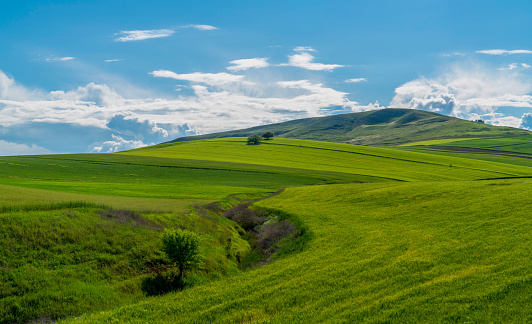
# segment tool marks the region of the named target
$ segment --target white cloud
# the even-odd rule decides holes
[[[315,50],[309,47],[296,47],[293,51],[298,52],[289,56],[289,63],[280,64],[280,66],[292,66],[315,71],[331,71],[336,68],[343,67],[343,65],[333,64],[329,64],[317,63],[313,62],[315,57],[307,52],[315,52]]]
[[[140,140],[126,140],[120,136],[112,135],[112,140],[103,142],[98,146],[94,146],[91,151],[91,153],[109,153],[127,150],[148,146]]]
[[[44,60],[47,62],[53,62],[68,61],[73,60],[76,58],[74,57],[51,57]]]
[[[499,68],[499,70],[503,70],[501,71],[507,70],[509,71],[514,70],[520,68],[527,69],[531,67],[531,66],[525,63],[512,63],[508,65],[509,66]]]
[[[219,29],[219,28],[212,26],[208,25],[194,24],[190,24],[192,25],[182,26],[185,28],[193,28],[204,31],[210,30],[214,30]]]
[[[532,113],[526,113],[524,114],[523,114],[520,120],[519,127],[525,129],[532,130]]]
[[[153,98],[149,97],[133,99],[124,97],[107,85],[93,83],[68,91],[40,92],[36,95],[0,72],[0,132],[2,140],[14,143],[30,143],[55,152],[81,152],[85,151],[106,152],[133,148],[166,141],[181,136],[249,127],[307,117],[377,109],[378,105],[362,106],[347,98],[347,93],[338,91],[323,84],[305,80],[260,82],[255,84],[245,82],[241,76],[224,73],[211,74],[205,73],[177,74],[170,71],[154,71],[155,76],[195,82],[190,87],[194,93],[190,95],[178,95],[174,98]]]
[[[455,53],[448,53],[442,54],[440,55],[446,57],[459,56],[465,56],[466,54],[458,52],[453,52]]]
[[[251,68],[261,68],[268,67],[270,64],[266,61],[268,61],[268,58],[253,58],[249,59],[243,59],[235,60],[228,62],[233,65],[226,68],[230,71],[234,71],[247,70]]]
[[[30,90],[21,85],[17,84],[14,79],[8,76],[0,70],[0,99],[21,101],[28,100],[33,100],[40,99],[44,98],[45,94],[40,91],[36,90]]]
[[[105,85],[101,85],[90,83],[87,86],[79,87],[75,90],[66,92],[60,91],[51,91],[50,96],[51,100],[57,101],[61,100],[70,101],[81,101],[91,103],[93,103],[98,106],[116,106],[123,105],[125,99],[119,95],[112,89]]]
[[[507,66],[508,67],[502,67],[498,69],[501,70],[513,70],[518,68],[519,66],[520,65],[516,63],[512,63]]]
[[[123,59],[109,59],[104,61],[105,63],[109,63],[123,61]]]
[[[114,35],[119,37],[113,39],[117,42],[124,42],[144,40],[148,39],[168,37],[174,35],[175,31],[171,29],[160,29],[156,30],[142,30],[122,31]]]
[[[54,153],[47,149],[38,146],[34,144],[30,145],[13,143],[8,141],[0,140],[0,156],[24,155],[41,154],[49,154]]]
[[[214,86],[222,85],[224,84],[241,81],[245,77],[242,75],[236,75],[225,73],[202,73],[198,72],[186,74],[178,74],[174,72],[165,70],[158,70],[150,73],[155,77],[168,78],[179,80],[184,80],[197,83],[203,83]]]
[[[511,50],[497,49],[493,49],[491,50],[480,50],[475,53],[478,53],[492,55],[503,55],[522,54],[532,54],[532,50]]]
[[[53,153],[53,152],[43,147],[38,146],[34,144],[30,145],[13,143],[2,140],[0,140],[0,156],[17,155],[43,154],[49,154]]]
[[[311,47],[297,46],[299,47],[294,48],[294,51],[297,52],[316,52],[316,50]]]
[[[436,112],[468,119],[472,116],[478,116],[489,121],[493,124],[514,126],[517,119],[496,112],[499,107],[532,107],[532,98],[529,94],[532,90],[532,85],[521,76],[514,72],[490,70],[482,67],[467,67],[455,66],[447,73],[435,79],[422,78],[405,83],[395,90],[396,94],[389,107],[421,109]]]
[[[348,83],[354,83],[365,82],[368,80],[365,78],[351,78],[353,79],[348,79],[344,81]]]

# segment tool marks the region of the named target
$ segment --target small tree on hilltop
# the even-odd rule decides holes
[[[272,139],[275,136],[273,132],[269,131],[266,132],[261,136],[266,140]]]
[[[177,279],[180,284],[185,271],[195,269],[200,266],[199,244],[200,240],[198,235],[190,231],[178,229],[179,230],[169,230],[164,232],[162,240],[163,244],[163,250],[171,261],[176,265],[179,271]]]
[[[250,135],[247,140],[247,144],[252,145],[256,145],[260,143],[263,139],[261,136],[255,135]]]

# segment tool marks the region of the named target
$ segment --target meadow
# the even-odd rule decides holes
[[[83,316],[69,321],[75,323],[141,322],[220,323],[248,322],[267,323],[337,322],[402,323],[431,322],[506,322],[522,323],[532,320],[529,304],[532,293],[532,278],[529,271],[531,259],[532,221],[527,208],[517,208],[531,203],[531,182],[523,180],[501,181],[387,184],[351,184],[318,186],[287,189],[283,194],[259,203],[256,207],[271,208],[295,215],[307,226],[311,236],[302,252],[286,256],[266,266],[173,294],[151,299],[106,312]]]
[[[532,160],[517,156],[436,150],[436,146],[464,145],[522,147],[520,154],[526,154],[526,139],[506,142],[501,139],[447,139],[392,148],[380,148],[292,139],[275,139],[259,145],[245,145],[245,138],[225,138],[165,144],[114,154],[83,154],[0,157],[0,232],[0,274],[1,280],[0,323],[63,319],[68,322],[140,322],[226,323],[243,322],[272,323],[318,322],[528,322],[532,316],[527,307],[532,295],[529,273],[532,218],[527,215],[531,194]],[[148,296],[141,289],[143,280],[169,265],[160,251],[162,231],[166,228],[187,228],[202,236],[203,267],[188,278],[192,287],[160,296]],[[253,255],[253,242],[238,224],[219,215],[233,206],[253,200],[252,208],[290,220],[300,230],[273,256],[270,264],[242,268],[242,260]],[[264,198],[283,188],[281,194]]]

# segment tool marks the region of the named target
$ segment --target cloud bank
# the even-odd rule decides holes
[[[166,70],[151,72],[153,77],[166,78],[170,82],[188,82],[187,88],[193,92],[189,95],[170,98],[127,98],[108,85],[92,83],[67,91],[33,91],[19,84],[12,78],[0,71],[0,139],[7,152],[33,153],[52,152],[60,153],[77,152],[111,152],[164,142],[178,137],[254,126],[285,121],[293,119],[380,108],[374,105],[363,106],[347,98],[348,94],[309,80],[273,81],[247,80],[245,76],[226,73],[195,73],[181,74]]]
[[[521,119],[505,115],[497,111],[499,107],[521,107],[532,108],[532,98],[529,94],[532,90],[532,84],[523,76],[514,71],[500,70],[492,70],[483,67],[461,66],[454,66],[450,71],[436,78],[427,78],[423,77],[406,83],[397,88],[393,99],[389,106],[393,107],[418,109],[436,112],[465,119],[482,118],[495,125],[505,125],[518,127]]]

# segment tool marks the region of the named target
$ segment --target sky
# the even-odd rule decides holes
[[[470,120],[482,119],[491,124],[532,129],[532,39],[529,35],[532,25],[532,1],[456,1],[452,0],[356,1],[273,0],[267,1],[121,1],[29,1],[5,1],[0,15],[0,155],[97,152],[113,152],[161,143],[178,137],[244,128],[302,118],[363,111],[388,107],[421,109]]]

